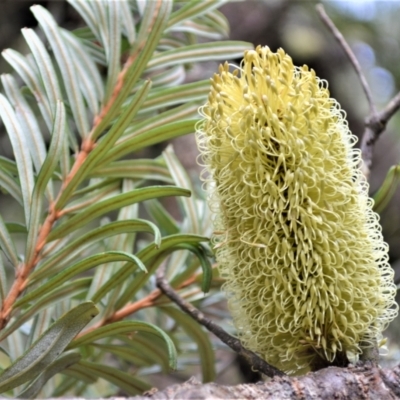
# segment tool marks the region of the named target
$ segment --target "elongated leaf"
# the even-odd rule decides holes
[[[3,170],[12,176],[17,176],[18,174],[18,169],[16,164],[15,161],[9,159],[2,156],[0,156],[0,171]]]
[[[161,262],[172,252],[179,249],[183,249],[191,251],[197,255],[199,251],[196,247],[202,242],[209,240],[203,236],[184,234],[178,234],[163,238],[160,249],[155,249],[154,247],[148,246],[141,250],[137,255],[146,265],[148,270],[148,274],[138,274],[135,278],[125,289],[116,303],[116,308],[118,309],[126,304],[131,299],[132,299],[148,280],[150,277],[156,270]],[[118,284],[122,279],[126,280],[129,268],[127,268],[112,282],[107,282],[108,287]],[[150,264],[152,265],[147,265],[151,260],[155,260],[157,261]],[[207,290],[208,281],[206,281],[204,289]]]
[[[56,207],[61,210],[73,192],[80,183],[100,160],[103,159],[109,150],[123,133],[134,117],[135,116],[146,97],[151,85],[150,81],[147,81],[137,93],[132,100],[129,106],[125,110],[110,130],[100,141],[95,148],[89,155],[83,164],[75,174],[63,191],[57,202]],[[92,134],[94,139],[96,136],[96,132],[101,133],[101,132],[96,131]]]
[[[155,55],[149,63],[147,68],[150,70],[154,68],[166,67],[180,63],[192,63],[212,60],[222,60],[233,59],[242,57],[245,50],[253,50],[253,45],[247,42],[233,41],[223,41],[219,42],[204,43],[191,45],[180,48],[167,51]]]
[[[96,228],[63,246],[59,251],[53,252],[51,257],[35,271],[30,276],[30,282],[33,283],[52,274],[52,267],[53,267],[64,258],[75,251],[78,251],[88,244],[95,243],[106,238],[124,233],[143,232],[153,233],[155,237],[154,242],[156,246],[159,246],[161,242],[161,234],[157,226],[150,221],[139,219],[126,219],[128,220],[116,221]]]
[[[53,129],[50,146],[49,150],[38,175],[33,194],[32,193],[30,220],[25,258],[26,262],[31,262],[33,256],[34,258],[36,241],[40,226],[44,193],[48,183],[59,161],[64,143],[66,119],[64,106],[61,101],[57,101],[57,104]]]
[[[0,168],[0,188],[4,194],[4,191],[11,195],[21,206],[23,206],[23,202],[21,189],[19,185],[16,181],[14,177],[6,171]]]
[[[89,176],[100,177],[141,179],[161,181],[167,183],[173,183],[173,182],[167,169],[161,161],[146,159],[138,159],[134,160],[127,160],[114,162],[105,167],[94,170]]]
[[[83,19],[87,25],[90,29],[92,34],[94,34],[96,38],[100,43],[101,40],[101,36],[99,31],[98,22],[96,18],[96,14],[91,6],[90,2],[79,0],[68,0],[68,3],[72,5]]]
[[[208,25],[213,28],[216,32],[218,32],[224,37],[228,37],[229,35],[230,30],[229,23],[227,19],[223,13],[217,10],[213,10],[213,11],[208,13],[205,17],[206,20]]]
[[[76,384],[75,380],[76,379],[77,379],[89,384],[94,383],[97,381],[98,377],[97,375],[90,371],[89,371],[83,366],[79,363],[78,363],[61,372],[63,373],[62,374],[75,378],[73,381],[73,384]],[[59,396],[58,387],[56,393],[52,394],[55,396]],[[62,391],[61,394],[63,393]]]
[[[203,272],[202,283],[201,287],[204,293],[208,292],[211,285],[213,273],[212,266],[210,262],[210,254],[208,254],[204,246],[200,245],[191,251],[196,255],[199,262]],[[172,275],[171,286],[176,287],[180,285],[184,282],[190,277],[191,277],[198,267],[198,263],[194,263],[189,265],[186,269],[175,276]]]
[[[76,339],[70,343],[68,349],[76,348],[84,345],[89,344],[106,337],[114,337],[115,335],[131,333],[137,331],[151,333],[156,335],[164,340],[169,354],[169,364],[172,369],[176,369],[176,360],[177,356],[175,347],[171,339],[163,330],[152,324],[140,321],[120,321],[103,326]]]
[[[58,226],[49,234],[48,239],[49,242],[60,237],[64,237],[95,218],[99,217],[113,210],[122,208],[128,205],[144,201],[153,198],[173,196],[190,196],[190,192],[187,190],[171,186],[154,186],[150,187],[137,189],[129,193],[124,193],[92,205],[77,214]]]
[[[208,25],[206,21],[200,23],[192,21],[186,21],[182,24],[171,28],[171,31],[176,32],[183,32],[192,34],[198,37],[204,37],[215,40],[222,39],[228,35],[222,35],[219,31],[223,29],[216,30],[214,27]]]
[[[12,362],[16,360],[24,353],[25,345],[25,339],[23,334],[20,330],[16,330],[14,334],[7,337],[7,344],[8,352],[10,359],[11,363]]]
[[[1,53],[6,60],[15,70],[26,84],[36,99],[44,120],[49,130],[51,130],[53,113],[44,87],[38,75],[38,72],[36,66],[29,62],[29,58],[23,56],[19,53],[11,49],[7,49]]]
[[[162,311],[164,312],[176,321],[179,326],[183,329],[198,346],[198,353],[200,357],[202,370],[203,383],[214,381],[216,376],[215,365],[215,355],[208,334],[203,330],[201,326],[188,315],[173,307],[161,307]]]
[[[29,224],[29,217],[31,201],[31,196],[33,191],[34,183],[33,169],[32,162],[25,135],[15,113],[7,99],[0,93],[0,115],[7,130],[13,149],[18,169],[18,173],[21,187],[24,207],[24,211],[26,224]]]
[[[130,45],[133,46],[134,43],[136,39],[135,21],[132,13],[129,8],[129,4],[126,2],[120,2],[122,25],[124,33],[127,38]]]
[[[3,220],[2,216],[0,214],[0,247],[8,259],[12,264],[15,267],[17,267],[19,263],[16,249],[14,245],[14,243],[10,236],[6,225]]]
[[[198,114],[198,109],[199,105],[193,102],[189,102],[177,107],[175,107],[146,119],[132,125],[125,131],[124,139],[132,135],[136,136],[158,127],[175,122],[178,122],[187,119],[194,119]]]
[[[390,168],[379,190],[375,193],[373,197],[375,202],[374,207],[374,211],[379,213],[383,211],[392,198],[399,184],[400,180],[400,165],[395,165]]]
[[[127,393],[132,396],[140,394],[148,390],[152,387],[147,383],[142,381],[131,374],[127,373],[111,367],[107,366],[86,361],[80,361],[81,366],[94,375],[95,374],[100,377],[112,383]]]
[[[55,116],[57,102],[62,98],[61,91],[58,83],[58,79],[51,59],[42,42],[33,30],[25,28],[22,31],[24,37],[32,53],[38,68],[52,112],[52,116]]]
[[[122,343],[136,354],[147,360],[154,365],[160,365],[164,373],[168,373],[170,369],[169,362],[169,357],[162,339],[152,335],[148,335],[145,331],[144,333],[139,332],[134,335],[130,335],[130,337],[123,335],[116,335],[115,339]]]
[[[75,276],[89,270],[95,266],[109,262],[124,261],[129,261],[139,267],[142,271],[146,272],[146,269],[140,259],[133,255],[123,252],[115,251],[110,251],[90,256],[64,270],[38,288],[33,290],[18,300],[15,304],[16,307],[25,304],[30,301],[39,297],[58,287]]]
[[[30,384],[17,398],[27,399],[36,398],[38,394],[42,388],[53,376],[80,361],[81,357],[79,353],[70,352],[62,355],[52,363]]]
[[[168,235],[178,234],[180,230],[178,225],[174,218],[168,213],[158,200],[153,199],[145,202],[144,204],[147,211],[158,225],[161,229],[163,234]]]
[[[177,65],[167,69],[166,71],[158,71],[158,73],[152,74],[152,82],[154,88],[159,87],[174,87],[179,85],[184,82],[186,77],[186,73],[185,69],[183,65]]]
[[[93,296],[106,281],[110,279],[112,275],[122,267],[124,263],[113,263],[112,268],[111,268],[106,264],[96,270],[91,286],[87,294],[86,298],[90,300]],[[136,232],[125,232],[113,236],[105,240],[105,245],[106,249],[131,252],[135,245]],[[128,220],[138,217],[139,204],[134,204],[129,206],[121,208],[118,213],[117,220],[122,221]],[[122,183],[122,193],[130,192],[136,188],[133,181],[125,178]],[[108,315],[108,309],[113,307],[108,299],[105,303],[106,307],[104,310],[104,315]],[[161,242],[161,237],[159,239]]]
[[[192,183],[186,171],[174,153],[172,145],[169,145],[163,153],[164,158],[175,184],[179,186],[187,189],[193,191]],[[190,232],[196,234],[200,234],[200,228],[199,219],[195,202],[191,199],[190,201],[186,201],[186,199],[179,199],[179,200],[183,206],[186,215],[188,219],[188,226],[184,228],[186,228],[186,232]]]
[[[9,99],[16,111],[16,114],[20,122],[29,144],[29,150],[30,150],[33,163],[38,174],[46,156],[46,152],[45,143],[35,116],[24,97],[22,95],[18,87],[15,79],[10,75],[4,73],[1,77],[3,85]]]
[[[87,302],[76,307],[57,320],[30,348],[26,353],[17,360],[8,368],[4,371],[0,377],[0,393],[10,390],[30,380],[34,379],[58,357],[64,350],[69,343],[82,328],[89,323],[92,318],[99,312],[91,302]]]
[[[159,109],[163,107],[168,107],[173,105],[185,103],[193,101],[206,101],[210,88],[210,82],[207,80],[186,84],[171,88],[160,88],[152,90],[141,108],[141,113],[145,113]]]
[[[153,364],[153,363],[149,358],[144,356],[138,352],[130,346],[118,345],[111,345],[94,343],[92,346],[106,352],[108,352],[114,355],[119,359],[128,361],[136,366],[149,366]]]
[[[97,132],[102,132],[110,123],[119,111],[122,105],[140,78],[155,50],[163,33],[171,11],[172,1],[155,0],[157,1],[149,1],[145,2],[145,12],[140,26],[140,30],[138,34],[138,39],[132,51],[130,58],[131,63],[127,65],[126,74],[125,72],[122,88],[118,95],[113,101],[107,113],[101,120],[96,127]]]
[[[27,234],[27,230],[25,225],[19,223],[13,222],[7,222],[6,225],[9,232],[10,233],[20,233]]]
[[[108,153],[106,157],[102,160],[101,164],[106,164],[114,160],[122,157],[129,153],[134,152],[146,147],[194,132],[197,120],[184,120],[159,127],[148,131],[142,134],[129,139],[122,138]]]
[[[96,14],[98,22],[98,26],[102,40],[103,48],[104,46],[108,67],[107,82],[104,101],[107,101],[110,97],[114,88],[120,71],[121,41],[121,15],[120,2],[116,1],[106,3],[96,2],[91,3],[93,9]]]
[[[188,19],[192,19],[197,16],[205,13],[219,7],[227,1],[225,0],[213,0],[209,1],[199,0],[191,0],[193,1],[188,1],[179,9],[172,14],[168,22],[168,27],[170,27]]]
[[[81,137],[86,137],[89,132],[89,125],[82,94],[79,88],[78,82],[75,78],[76,74],[74,63],[68,48],[52,15],[45,9],[42,6],[36,5],[30,8],[38,21],[47,38],[54,53],[55,58],[60,69],[63,78],[65,90],[66,90],[70,106],[76,125]]]
[[[7,291],[7,278],[6,273],[3,262],[3,257],[0,256],[0,300],[1,304],[3,304],[5,297],[6,299]]]
[[[80,88],[89,108],[94,115],[99,113],[100,104],[104,96],[104,89],[102,79],[94,60],[87,54],[84,47],[74,35],[68,31],[62,30],[61,32],[75,61],[75,66]]]
[[[20,314],[4,329],[0,332],[0,340],[2,340],[8,336],[30,319],[41,310],[52,305],[66,297],[70,299],[78,293],[81,292],[89,287],[92,278],[81,278],[69,282],[45,295],[31,306]]]

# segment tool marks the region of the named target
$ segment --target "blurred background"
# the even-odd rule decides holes
[[[231,25],[231,39],[248,41],[256,45],[267,45],[274,51],[281,47],[292,56],[295,65],[306,64],[315,70],[318,76],[328,81],[332,97],[336,98],[347,113],[350,129],[356,136],[361,137],[368,112],[368,105],[357,76],[343,51],[319,18],[315,10],[316,1],[284,0],[246,0],[226,3],[221,9]],[[400,89],[400,2],[396,0],[389,1],[373,0],[345,0],[341,1],[322,1],[328,14],[347,40],[359,61],[372,91],[373,98],[378,109],[382,109]],[[71,29],[79,26],[81,22],[74,10],[64,0],[48,1],[0,0],[0,50],[10,47],[24,53],[26,48],[19,32],[22,27],[36,27],[36,22],[28,8],[34,4],[40,4],[49,9],[61,26]],[[375,147],[370,183],[371,195],[378,189],[391,165],[400,164],[400,111],[391,120],[386,131],[380,138]],[[397,189],[394,197],[380,216],[385,240],[389,243],[391,263],[396,272],[396,281],[400,284],[400,189]],[[194,179],[198,179],[199,169],[196,163],[197,151],[193,136],[174,140],[175,151]],[[400,359],[400,317],[387,330],[389,355],[382,362],[392,364]],[[232,384],[252,378],[242,376],[236,367],[227,369],[231,362],[229,356],[220,369],[220,382]],[[211,62],[193,67],[189,76],[193,79],[210,77],[217,70],[217,64]],[[0,154],[10,157],[11,151],[0,125]],[[0,72],[10,72],[11,68],[0,58]],[[6,197],[2,196],[0,202],[1,212],[7,207]],[[158,148],[153,151],[158,155],[162,149]]]

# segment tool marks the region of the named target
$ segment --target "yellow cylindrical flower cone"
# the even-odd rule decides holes
[[[220,66],[219,73],[214,75],[207,104],[201,108],[203,119],[197,128],[197,140],[206,170],[205,179],[211,208],[215,216],[215,251],[222,275],[226,280],[224,287],[239,336],[245,347],[258,353],[270,363],[289,373],[298,374],[345,359],[355,359],[363,349],[381,340],[381,333],[397,313],[392,269],[388,264],[388,248],[382,237],[377,215],[372,210],[372,202],[367,195],[366,184],[359,171],[360,151],[353,148],[356,138],[349,131],[345,116],[338,103],[330,97],[326,82],[321,80],[307,66],[295,67],[290,57],[281,49],[274,53],[264,46],[246,53],[242,65],[231,72],[228,64]]]

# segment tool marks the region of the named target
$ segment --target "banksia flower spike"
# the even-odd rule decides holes
[[[200,109],[203,119],[198,125],[197,138],[205,169],[205,180],[211,208],[215,216],[215,250],[221,273],[226,280],[224,287],[239,336],[245,347],[258,353],[270,363],[288,373],[297,374],[349,359],[353,360],[367,348],[381,341],[381,333],[397,313],[394,297],[396,292],[392,270],[388,263],[388,248],[382,237],[377,215],[372,210],[372,200],[367,197],[367,185],[359,172],[360,152],[352,147],[357,139],[349,131],[345,116],[338,103],[330,97],[326,82],[320,79],[307,66],[295,67],[290,57],[281,49],[275,54],[265,47],[259,47],[254,51],[247,51],[241,66],[230,73],[228,64],[222,65],[211,81],[212,86],[207,104]]]

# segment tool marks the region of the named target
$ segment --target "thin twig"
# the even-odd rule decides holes
[[[376,113],[376,109],[372,99],[371,91],[366,79],[363,73],[360,65],[349,45],[341,33],[326,13],[324,8],[322,4],[316,5],[316,9],[321,19],[324,23],[329,29],[344,51],[356,71],[369,104],[370,112],[374,116]]]
[[[200,324],[205,327],[227,345],[237,353],[246,359],[250,366],[256,370],[270,377],[277,376],[284,376],[285,374],[281,371],[267,363],[256,354],[244,348],[238,339],[230,335],[219,326],[207,318],[197,309],[191,304],[185,300],[174,291],[168,283],[161,271],[157,275],[157,285],[162,292],[182,309],[186,313],[188,314]]]
[[[375,143],[381,134],[386,128],[387,123],[394,114],[400,107],[400,92],[395,96],[382,111],[378,112],[377,111],[372,99],[371,91],[359,64],[355,56],[350,47],[340,32],[326,13],[322,4],[317,4],[316,9],[321,19],[330,30],[335,38],[343,49],[353,66],[359,78],[370,108],[370,114],[365,121],[365,129],[362,136],[361,149],[363,162],[360,167],[367,181],[368,181],[372,164],[373,148]]]

